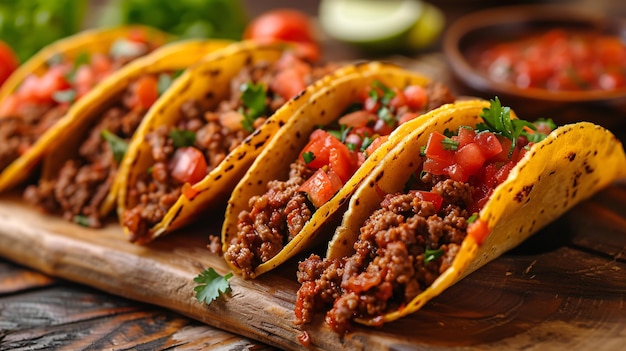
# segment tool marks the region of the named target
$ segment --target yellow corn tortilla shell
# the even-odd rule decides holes
[[[430,286],[402,309],[385,314],[383,318],[357,319],[357,322],[369,325],[376,325],[394,320],[418,310],[427,302],[461,279],[520,243],[578,203],[586,199],[618,178],[626,176],[626,158],[621,142],[608,130],[588,122],[581,122],[557,128],[543,141],[534,145],[512,170],[508,178],[495,189],[491,197],[479,214],[479,220],[487,224],[490,232],[483,243],[477,243],[469,234],[465,239],[458,254],[448,269]],[[483,120],[478,116],[483,108],[489,107],[488,101],[458,102],[445,106],[434,112],[438,116],[430,123],[415,128],[389,155],[382,163],[367,176],[352,198],[342,223],[337,229],[327,251],[327,258],[337,258],[354,254],[352,245],[357,239],[360,228],[368,216],[380,206],[381,198],[378,192],[391,193],[402,192],[405,183],[421,164],[419,157],[420,147],[425,145],[432,131],[456,130],[463,125],[474,126]]]
[[[206,109],[215,109],[221,101],[229,98],[231,80],[246,66],[253,65],[259,62],[276,62],[287,48],[285,45],[266,45],[250,42],[240,42],[214,53],[208,55],[201,61],[183,73],[153,106],[143,121],[129,145],[126,156],[122,163],[118,172],[118,216],[125,232],[130,235],[130,231],[125,227],[122,219],[125,210],[134,206],[128,196],[130,189],[135,185],[140,174],[146,172],[154,162],[151,152],[151,146],[143,140],[146,135],[162,125],[174,125],[180,118],[180,106],[185,102],[192,99],[199,101]],[[146,243],[168,232],[173,231],[190,223],[209,208],[214,207],[217,199],[225,199],[257,155],[292,114],[296,110],[303,104],[304,99],[300,99],[304,94],[288,102],[280,109],[259,129],[252,134],[201,181],[191,187],[198,194],[189,200],[183,193],[165,215],[163,219],[149,230],[148,237],[129,238],[138,243]]]
[[[107,53],[113,43],[121,38],[127,38],[128,34],[136,30],[140,30],[146,33],[149,41],[160,46],[171,39],[170,35],[155,29],[145,26],[133,25],[109,29],[89,30],[58,41],[44,48],[18,68],[7,80],[0,90],[0,103],[15,91],[26,77],[32,73],[41,76],[47,71],[47,62],[59,54],[69,61],[73,61],[83,53]],[[38,138],[28,151],[15,160],[0,173],[0,193],[16,186],[27,179],[33,172],[50,146],[61,140],[62,136],[59,132],[67,130],[72,123],[72,117],[67,116],[70,112],[60,119],[55,125]],[[88,109],[87,102],[81,102],[86,99],[89,94],[72,106],[72,109]],[[90,93],[100,90],[96,86]]]
[[[111,75],[95,89],[76,103],[67,113],[68,123],[53,127],[50,132],[56,135],[64,135],[50,146],[43,162],[41,179],[45,180],[57,177],[66,160],[76,157],[80,146],[88,136],[89,131],[93,124],[102,117],[102,113],[115,102],[119,100],[130,84],[146,74],[156,74],[187,69],[210,53],[230,45],[231,41],[221,40],[185,40],[168,44],[143,57],[136,59]],[[117,189],[120,183],[118,178],[112,185],[110,191],[100,207],[100,213],[103,218],[113,210],[116,204]]]
[[[408,85],[417,85],[424,86],[430,82],[429,78],[416,73],[412,73],[393,65],[376,62],[370,62],[346,67],[339,71],[329,80],[311,87],[307,102],[287,123],[254,162],[249,171],[241,180],[233,192],[228,204],[222,229],[222,243],[224,253],[228,248],[232,239],[236,238],[238,217],[241,211],[249,209],[248,202],[251,197],[265,193],[267,183],[271,180],[288,179],[289,164],[294,161],[309,140],[309,136],[319,125],[327,125],[338,119],[351,103],[359,100],[364,88],[371,85],[372,81],[377,80],[390,87],[404,87]],[[362,179],[409,130],[406,122],[395,130],[389,137],[388,141],[382,144],[366,161],[331,200],[319,208],[296,236],[274,257],[256,267],[251,277],[253,278],[276,267],[296,254],[321,240],[321,228],[349,198]],[[416,118],[412,125],[418,125],[431,114]],[[241,274],[241,269],[227,262],[235,273]]]

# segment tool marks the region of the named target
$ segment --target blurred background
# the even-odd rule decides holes
[[[295,7],[311,17],[314,23],[318,24],[330,16],[327,12],[321,13],[324,3],[354,2],[355,14],[385,13],[376,7],[382,3],[388,4],[395,1],[361,0],[309,0],[296,2],[288,0],[138,0],[0,0],[0,39],[13,49],[21,62],[45,45],[60,38],[73,34],[82,29],[128,23],[148,24],[184,37],[205,37],[241,39],[246,25],[257,16],[272,9]],[[403,45],[389,45],[383,42],[378,43],[381,55],[395,51],[404,53],[409,52],[439,49],[441,34],[449,24],[461,15],[483,8],[514,4],[545,3],[569,4],[603,11],[614,16],[626,16],[626,5],[623,0],[529,0],[525,1],[473,0],[452,0],[430,1],[410,0],[417,3],[429,5],[430,11],[417,11],[424,16],[405,19],[406,23],[395,29],[399,32],[407,30],[409,25],[420,26],[419,35]],[[325,55],[330,59],[353,58],[360,54],[363,46],[337,45],[340,40],[329,33],[329,29],[318,25],[316,31]],[[367,56],[377,55],[377,47],[373,44],[366,52]],[[369,11],[360,11],[366,7],[372,7]]]

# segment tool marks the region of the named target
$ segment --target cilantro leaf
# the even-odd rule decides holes
[[[267,108],[266,99],[266,87],[262,84],[256,84],[250,82],[242,84],[240,88],[242,92],[241,99],[243,107],[242,111],[245,119],[242,122],[243,126],[246,131],[251,132],[254,130],[253,125],[255,119],[265,114]]]
[[[442,147],[445,151],[446,150],[456,151],[458,149],[459,143],[449,137],[446,137],[441,141]]]
[[[438,249],[434,250],[430,249],[426,249],[424,255],[424,264],[428,264],[432,261],[436,260],[441,257],[444,253],[442,249]]]
[[[511,155],[516,146],[517,138],[522,134],[524,127],[528,127],[536,131],[536,127],[531,123],[527,121],[519,119],[511,119],[510,112],[510,107],[502,107],[498,97],[494,100],[490,100],[490,107],[483,109],[480,115],[483,119],[485,123],[481,123],[477,125],[477,130],[482,131],[487,130],[504,136],[512,141],[509,155]]]
[[[101,133],[101,137],[106,141],[107,141],[113,153],[114,160],[118,163],[120,163],[124,156],[128,147],[128,143],[123,139],[107,130],[103,130]]]
[[[302,154],[303,159],[306,164],[308,164],[314,160],[315,159],[315,155],[314,154],[312,151],[307,151]]]
[[[157,86],[158,94],[159,96],[163,94],[171,85],[173,82],[175,78],[173,78],[171,74],[165,73],[160,73],[158,77]]]
[[[381,90],[382,94],[379,101],[384,105],[388,105],[393,98],[395,97],[396,93],[390,88],[385,85],[381,82],[375,79],[372,83],[372,87],[377,88]],[[372,91],[376,91],[376,89],[372,89]],[[377,92],[376,95],[378,96]]]
[[[73,216],[73,222],[77,224],[85,227],[89,227],[90,225],[90,221],[88,217],[84,215],[80,214]]]
[[[232,271],[224,276],[219,275],[213,268],[208,268],[195,277],[194,280],[198,285],[193,289],[196,293],[195,297],[199,301],[209,304],[219,297],[220,294],[225,294],[231,291],[230,286],[228,281],[233,275]]]
[[[379,118],[384,121],[387,125],[391,127],[395,126],[396,122],[395,118],[393,114],[389,108],[384,106],[379,109],[377,115],[378,113]]]
[[[168,137],[173,140],[173,144],[176,148],[180,148],[189,146],[193,146],[195,142],[196,136],[195,132],[188,130],[174,129],[168,133]]]

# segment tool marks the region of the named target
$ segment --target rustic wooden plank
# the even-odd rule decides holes
[[[0,260],[0,295],[18,292],[19,291],[52,285],[56,281],[48,276],[32,270],[21,268],[10,263]]]
[[[569,213],[543,230],[518,248],[484,267],[450,289],[418,313],[380,328],[357,327],[345,336],[336,335],[325,326],[322,315],[304,329],[311,335],[312,350],[370,349],[413,349],[417,347],[442,350],[503,349],[523,350],[535,345],[557,349],[599,347],[618,350],[626,343],[624,298],[626,263],[609,253],[623,247],[624,231],[606,232],[611,227],[598,222],[619,221],[615,218],[588,217],[590,230],[572,231],[572,220]],[[231,280],[232,292],[208,306],[193,299],[193,277],[206,267],[213,267],[222,275],[228,271],[223,259],[207,251],[208,234],[219,232],[219,212],[212,222],[176,233],[145,247],[129,244],[117,224],[112,224],[101,230],[83,228],[36,212],[15,197],[0,200],[0,255],[49,274],[86,284],[111,293],[174,310],[210,325],[284,349],[305,349],[296,339],[303,331],[293,325],[293,309],[298,286],[295,280],[295,260],[290,261],[279,270],[249,282],[234,276]],[[587,212],[584,206],[608,206],[603,197],[614,198],[615,186],[570,212],[576,217]],[[579,243],[583,236],[594,238],[601,245],[588,249]],[[146,335],[140,342],[161,342]],[[621,203],[620,196],[608,211],[617,211],[614,206]]]

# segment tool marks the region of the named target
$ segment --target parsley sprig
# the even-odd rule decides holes
[[[497,96],[494,100],[490,100],[490,107],[483,109],[480,115],[483,119],[485,123],[479,123],[476,128],[480,131],[490,131],[494,133],[502,135],[512,141],[509,156],[513,153],[516,145],[517,139],[524,131],[524,126],[534,130],[537,128],[530,122],[519,119],[511,119],[510,112],[510,107],[502,106]]]
[[[195,277],[194,280],[198,285],[193,289],[196,293],[195,297],[199,301],[209,304],[218,298],[220,294],[225,294],[231,291],[229,280],[233,275],[232,271],[224,276],[223,277],[212,268],[208,268]]]

